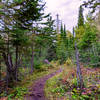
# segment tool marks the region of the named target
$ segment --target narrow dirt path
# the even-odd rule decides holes
[[[32,87],[31,88],[30,92],[29,90],[30,94],[31,95],[27,95],[24,100],[46,100],[44,91],[44,87],[47,80],[57,74],[61,72],[63,70],[61,69],[57,70],[57,71],[46,76],[42,78],[35,82],[35,85]]]

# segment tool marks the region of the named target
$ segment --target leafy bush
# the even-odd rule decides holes
[[[43,64],[41,60],[39,59],[34,58],[34,68],[37,69],[41,69],[41,67]]]
[[[65,63],[65,64],[70,65],[72,65],[72,61],[69,57],[66,62]]]
[[[72,79],[72,83],[76,88],[77,86],[77,78],[73,78],[75,79]]]
[[[65,94],[66,90],[66,86],[65,85],[61,85],[61,86],[53,89],[52,92],[55,93],[59,94],[59,96],[63,96]]]
[[[14,88],[14,89],[10,94],[9,96],[8,94],[8,100],[13,100],[10,98],[16,97],[14,98],[21,100],[19,99],[23,99],[22,98],[27,92],[28,94],[28,92],[27,88],[21,87],[18,87]]]

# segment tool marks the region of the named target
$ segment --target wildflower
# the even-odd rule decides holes
[[[82,92],[82,95],[87,95],[87,93],[86,92]]]

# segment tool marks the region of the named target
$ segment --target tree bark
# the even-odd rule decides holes
[[[32,48],[32,52],[31,63],[31,73],[33,73],[34,68],[33,70],[34,62],[34,53],[33,46],[30,48]]]
[[[7,56],[4,52],[3,55],[2,55],[4,59],[7,69],[7,75],[6,80],[7,78],[6,82],[7,80],[7,86],[12,82],[17,79],[16,74],[17,69],[16,71],[17,68],[13,66],[12,62],[12,58],[10,54],[7,54]]]
[[[16,82],[18,78],[16,77],[18,76],[17,73],[18,69],[17,71],[18,67],[18,46],[16,44],[16,59],[15,70],[14,68],[15,72],[16,78],[15,76],[16,80]]]
[[[76,55],[76,59],[77,71],[77,76],[78,88],[82,89],[84,86],[82,74],[79,62],[79,50],[78,52],[76,41],[75,43]]]

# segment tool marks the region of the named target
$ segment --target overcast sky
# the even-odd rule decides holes
[[[81,0],[45,0],[46,2],[46,8],[45,10],[48,14],[50,12],[52,14],[53,18],[56,18],[56,15],[59,14],[60,21],[61,19],[63,23],[66,24],[66,29],[71,31],[74,25],[75,26],[77,24],[78,10],[79,7],[81,3]]]

